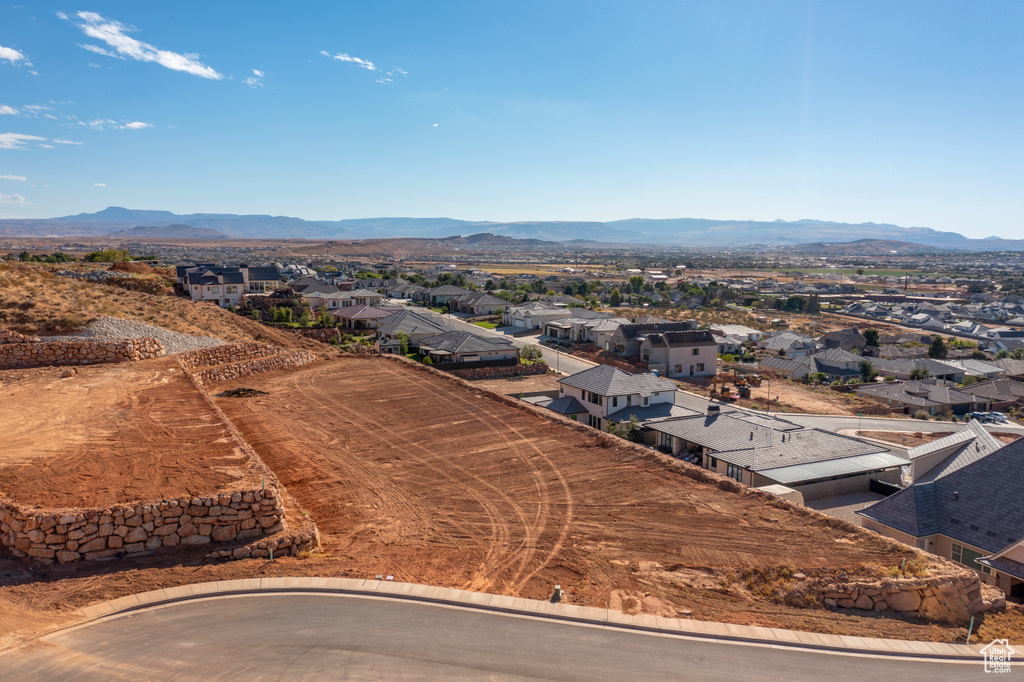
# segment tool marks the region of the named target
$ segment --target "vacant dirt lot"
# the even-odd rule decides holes
[[[229,437],[229,428],[196,390],[173,359],[165,358],[140,362],[82,367],[72,377],[60,378],[63,368],[0,371],[0,443],[0,492],[23,504],[62,508],[106,506],[121,502],[160,499],[212,491],[245,475],[249,461]]]
[[[490,395],[409,365],[376,359],[344,359],[225,384],[225,388],[253,387],[269,395],[219,401],[220,405],[295,498],[317,520],[326,552],[341,558],[359,574],[393,574],[395,579],[546,599],[555,583],[564,586],[573,602],[667,615],[690,609],[697,618],[781,626],[907,636],[908,623],[876,618],[837,618],[825,611],[752,600],[744,587],[743,570],[782,565],[813,575],[855,574],[898,563],[904,554],[885,541],[854,539],[824,519],[769,506],[760,500],[690,480],[635,452],[499,401]],[[944,637],[944,629],[920,625],[917,636]]]

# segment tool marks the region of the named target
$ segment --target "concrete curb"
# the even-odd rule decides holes
[[[304,593],[319,593],[399,599],[422,603],[443,605],[647,633],[697,638],[724,643],[744,643],[836,653],[933,660],[978,662],[982,657],[982,644],[960,645],[835,635],[663,617],[644,614],[633,616],[617,611],[416,584],[376,580],[308,577],[272,577],[198,583],[141,593],[84,607],[78,610],[90,622],[143,609],[191,600],[241,595]],[[88,623],[79,623],[67,629],[75,629]]]

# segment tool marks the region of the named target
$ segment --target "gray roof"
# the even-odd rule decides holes
[[[278,281],[280,278],[280,272],[276,266],[265,266],[261,267],[246,267],[248,281]]]
[[[905,466],[906,461],[889,451],[855,456],[767,469],[758,467],[757,472],[784,485],[792,485],[834,477]],[[762,453],[758,452],[758,464],[760,465]]]
[[[1024,400],[1024,384],[1012,379],[992,379],[958,389],[965,393],[986,398],[990,400],[1005,402],[1019,400]]]
[[[684,321],[682,322],[670,322],[647,324],[637,324],[621,325],[620,330],[625,339],[630,340],[635,339],[640,336],[673,331],[677,332],[693,330],[696,325],[695,321]]]
[[[678,389],[670,380],[660,378],[653,374],[632,374],[610,365],[601,364],[565,378],[559,380],[558,383],[596,393],[604,396],[627,395],[637,394],[644,395],[665,391],[674,392]]]
[[[551,399],[547,402],[538,401],[534,403],[541,406],[561,414],[584,414],[588,412],[585,406],[580,403],[575,397],[569,396],[565,396],[555,399]]]
[[[850,352],[842,348],[834,347],[814,354],[814,359],[824,364],[833,365],[840,363],[859,363],[865,359],[861,356]]]
[[[1024,438],[1018,440],[960,467],[925,478],[857,513],[874,521],[916,537],[940,534],[989,552],[996,552],[1019,540],[1024,533],[1024,451]]]
[[[818,429],[792,429],[792,423],[785,421],[785,431],[771,428],[762,424],[738,418],[731,413],[717,416],[698,416],[649,424],[652,430],[670,434],[710,449],[715,455],[733,464],[759,471],[873,454],[888,454],[888,449],[872,443]],[[902,466],[908,462],[898,458],[899,462],[890,462],[887,466]]]
[[[647,406],[637,405],[629,406],[609,414],[607,418],[609,421],[620,422],[629,421],[632,416],[636,416],[640,422],[649,422],[653,420],[691,416],[698,415],[697,411],[667,402],[658,402]]]
[[[765,367],[782,371],[794,373],[802,369],[807,369],[808,373],[816,371],[816,365],[810,357],[804,357],[793,359],[782,357],[774,357],[768,356],[759,361],[759,365]]]
[[[974,396],[941,384],[932,383],[935,380],[915,380],[898,383],[883,383],[855,389],[858,393],[867,394],[897,401],[907,404],[924,406],[941,405],[947,406],[952,405],[974,404],[979,400]]]
[[[1018,360],[1011,358],[1002,358],[991,362],[993,364],[1006,370],[1008,376],[1024,376],[1024,360]]]
[[[393,335],[401,331],[410,334],[422,334],[426,333],[435,334],[451,331],[451,327],[445,324],[439,316],[433,316],[427,313],[406,309],[387,316],[377,327],[378,334]]]
[[[648,342],[652,346],[684,347],[689,346],[710,346],[717,345],[711,332],[707,330],[693,331],[672,331],[661,333],[650,334],[646,337]]]
[[[477,335],[466,331],[449,331],[422,339],[419,344],[421,349],[426,348],[435,351],[444,351],[452,353],[467,353],[491,351],[510,350],[518,351],[517,347],[510,341],[504,338]]]
[[[949,436],[910,449],[907,454],[912,461],[947,448],[951,449],[948,456],[940,463],[930,469],[918,478],[918,482],[932,481],[952,473],[990,454],[1003,447],[1003,443],[987,432],[980,422],[972,421]]]

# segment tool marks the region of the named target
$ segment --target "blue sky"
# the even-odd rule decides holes
[[[0,3],[0,217],[50,217],[100,210],[110,205],[180,212],[261,213],[323,219],[387,216],[448,217],[475,220],[611,220],[627,218],[814,219],[885,222],[958,231],[969,236],[1024,237],[1024,2],[598,2],[228,2]]]

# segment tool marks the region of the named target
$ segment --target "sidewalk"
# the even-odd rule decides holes
[[[243,595],[268,595],[286,593],[314,593],[399,599],[497,612],[515,616],[548,619],[583,625],[604,627],[671,636],[681,636],[725,643],[744,643],[834,653],[951,661],[979,662],[984,643],[964,645],[844,636],[643,615],[630,616],[617,611],[422,585],[376,580],[307,577],[285,578],[278,577],[200,583],[142,593],[81,608],[80,613],[89,621],[116,616],[134,611],[188,600]],[[81,623],[70,627],[77,628],[88,623]]]

